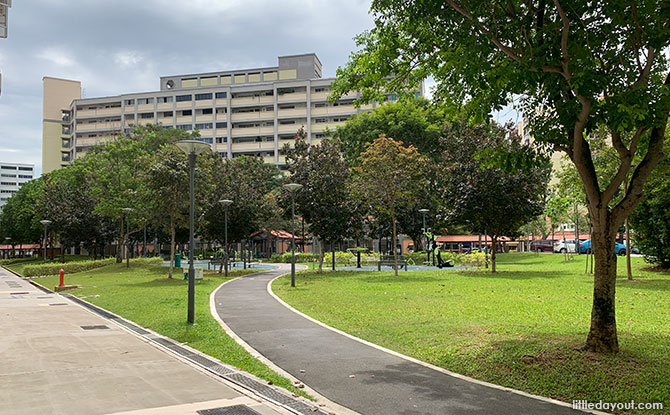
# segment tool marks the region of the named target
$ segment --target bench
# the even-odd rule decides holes
[[[214,266],[214,270],[215,269],[223,264],[223,258],[213,258],[208,261],[208,271],[210,268],[210,266]]]
[[[378,264],[378,271],[381,271],[381,266],[389,266],[394,267],[395,263],[394,255],[381,255]],[[403,268],[407,271],[408,264],[406,259],[402,255],[398,255],[397,260],[398,268],[401,269]]]

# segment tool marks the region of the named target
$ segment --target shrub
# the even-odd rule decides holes
[[[25,277],[55,275],[59,274],[60,269],[64,270],[66,274],[80,272],[113,264],[115,263],[115,258],[109,258],[107,259],[92,261],[91,260],[85,261],[80,261],[65,263],[51,263],[35,265],[30,265],[25,267],[23,273]]]

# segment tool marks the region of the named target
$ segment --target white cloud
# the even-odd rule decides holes
[[[50,48],[42,51],[35,56],[40,59],[46,60],[58,66],[65,67],[71,67],[75,65],[75,60],[70,57],[67,52],[62,49],[58,48]]]
[[[114,62],[123,67],[129,67],[137,65],[143,61],[143,56],[140,52],[136,51],[120,51],[113,54]]]

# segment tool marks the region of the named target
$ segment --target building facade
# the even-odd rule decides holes
[[[34,165],[31,164],[0,162],[0,211],[4,207],[9,197],[18,191],[23,184],[33,179],[34,177]]]
[[[260,156],[267,162],[283,167],[286,163],[280,149],[287,143],[293,144],[296,131],[303,126],[310,143],[317,144],[327,129],[334,129],[355,114],[369,111],[376,103],[357,108],[352,104],[358,95],[352,92],[334,103],[328,100],[332,78],[321,78],[322,66],[315,53],[299,55],[280,56],[276,67],[271,67],[160,77],[160,91],[126,94],[110,97],[81,99],[77,94],[81,89],[79,82],[44,77],[45,125],[43,163],[44,173],[58,168],[83,155],[93,146],[107,142],[136,125],[155,124],[186,130],[199,130],[202,141],[209,143],[214,151],[225,157],[232,158],[243,155]],[[45,123],[59,121],[56,116],[60,117],[59,129]],[[395,99],[391,94],[387,99]]]

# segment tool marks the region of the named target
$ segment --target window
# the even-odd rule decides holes
[[[196,128],[201,130],[208,129],[212,129],[212,123],[197,123],[195,126]]]
[[[1,185],[14,186],[16,186],[17,183],[15,182],[0,182]]]
[[[153,119],[154,117],[153,113],[141,113],[140,116],[141,119]]]
[[[158,96],[157,101],[159,104],[164,103],[170,103],[173,101],[173,97],[171,96],[168,96],[164,97],[159,97]]]
[[[176,97],[176,102],[184,102],[191,101],[192,99],[192,95],[179,95],[177,96]]]
[[[227,137],[216,137],[216,142],[217,144],[226,143],[227,141]]]
[[[16,175],[14,174],[4,174],[4,173],[0,175],[2,177],[12,178],[16,178]]]
[[[320,88],[315,88],[314,91],[315,93],[326,92],[329,90],[328,88],[324,87],[318,87]]]
[[[295,124],[295,120],[280,120],[279,123],[281,125],[286,125]]]
[[[214,111],[210,108],[204,108],[206,109],[202,109],[202,114],[212,114],[213,112]]]
[[[212,99],[212,93],[203,93],[201,94],[197,94],[195,95],[195,99],[196,101],[201,100],[208,100]]]
[[[165,118],[166,117],[171,117],[173,116],[173,112],[171,111],[165,111],[167,112],[163,112],[162,111],[161,116]]]
[[[138,105],[146,105],[153,104],[154,99],[152,98],[139,98],[137,101]]]
[[[325,103],[317,103],[313,106],[316,108],[322,108],[327,106],[327,104]]]
[[[279,109],[283,110],[286,109],[295,109],[295,105],[281,105],[280,104]]]
[[[216,124],[216,128],[227,128],[227,122],[217,122]]]
[[[341,117],[337,118],[333,118],[333,122],[345,122],[347,119],[347,117]]]
[[[225,108],[217,108],[216,111],[217,114],[225,114],[227,113],[227,109]]]
[[[184,124],[182,125],[177,125],[176,128],[178,129],[185,130],[189,131],[192,130],[192,125],[190,124]]]
[[[125,106],[134,106],[134,99],[129,99],[124,101]]]
[[[328,122],[327,119],[323,118],[317,118],[312,121],[316,124],[321,123],[326,123]]]
[[[215,98],[218,99],[223,99],[227,98],[227,92],[218,92],[215,94]]]
[[[197,140],[210,144],[212,144],[212,138],[198,138]]]
[[[6,166],[4,165],[0,167],[3,169],[14,170],[18,169],[17,168],[16,166]]]
[[[26,179],[30,179],[33,177],[30,175],[20,175],[17,177],[21,178]]]
[[[191,116],[192,114],[192,110],[183,110],[181,115],[184,116]]]

